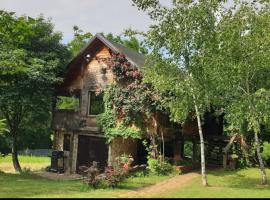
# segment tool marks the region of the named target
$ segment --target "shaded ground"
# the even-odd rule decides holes
[[[40,171],[32,173],[40,177],[52,180],[78,180],[82,179],[82,176],[78,174],[66,174],[66,173],[64,174],[54,173],[43,171]]]

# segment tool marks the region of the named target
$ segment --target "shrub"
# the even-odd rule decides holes
[[[101,178],[99,176],[99,171],[97,166],[97,162],[93,161],[93,163],[91,167],[85,171],[86,173],[86,179],[85,177],[84,182],[89,186],[91,186],[96,189],[99,185],[101,181]]]
[[[107,167],[105,171],[106,178],[105,178],[107,182],[107,185],[110,187],[114,188],[118,186],[119,184],[120,183],[125,180],[128,176],[127,170],[126,172],[122,167],[121,169],[121,167],[113,169],[112,167]]]
[[[144,177],[148,175],[149,175],[149,170],[145,170],[141,171],[138,171],[132,174],[133,177]]]
[[[162,162],[156,159],[154,159],[150,158],[148,161],[148,165],[151,172],[157,175],[167,175],[173,172],[174,169],[172,165],[166,161]]]

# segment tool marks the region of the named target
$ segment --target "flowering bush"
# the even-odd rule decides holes
[[[136,138],[140,138],[142,134],[144,125],[144,119],[149,118],[156,112],[162,108],[158,96],[150,85],[142,82],[142,76],[141,72],[137,67],[133,65],[126,59],[124,55],[120,54],[112,54],[112,59],[108,60],[104,60],[113,73],[117,84],[110,85],[105,89],[104,93],[105,113],[98,116],[98,122],[101,127],[110,141],[113,138],[118,136]],[[128,127],[133,124],[142,129],[142,131],[133,129]],[[116,121],[120,119],[122,123],[117,125]]]
[[[123,181],[128,177],[128,171],[127,171],[122,167],[118,167],[114,168],[110,166],[108,166],[105,171],[106,179],[105,177],[108,186],[114,188],[116,187]]]

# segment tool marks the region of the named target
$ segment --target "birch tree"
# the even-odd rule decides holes
[[[261,156],[259,136],[261,132],[261,126],[269,123],[270,111],[270,78],[270,34],[270,4],[266,1],[248,3],[239,1],[230,12],[224,12],[217,29],[217,42],[219,46],[216,50],[211,53],[212,73],[216,83],[215,89],[222,95],[222,102],[225,108],[226,118],[229,125],[228,130],[233,132],[237,132],[243,134],[243,129],[253,132],[255,145],[261,173],[262,184],[267,184],[267,179],[264,167],[264,163]]]
[[[189,113],[193,113],[197,120],[201,151],[201,164],[202,184],[208,186],[205,164],[205,157],[204,136],[202,130],[202,118],[204,113],[213,101],[211,90],[214,86],[209,77],[211,68],[206,62],[205,57],[210,49],[215,48],[215,31],[218,19],[217,15],[223,7],[223,1],[207,1],[171,0],[169,6],[164,6],[157,0],[133,0],[134,4],[141,10],[146,11],[154,22],[150,29],[146,35],[146,42],[152,51],[144,68],[145,74],[145,81],[152,83],[157,90],[167,95],[163,101],[164,105],[170,109],[172,120],[179,122],[184,122]]]

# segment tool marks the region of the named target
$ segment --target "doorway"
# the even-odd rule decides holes
[[[108,146],[106,142],[105,138],[94,137],[92,136],[79,135],[78,142],[78,146],[77,165],[77,172],[80,166],[82,166],[91,167],[93,161],[99,162],[98,163],[98,167],[103,171],[107,165],[108,155]]]

